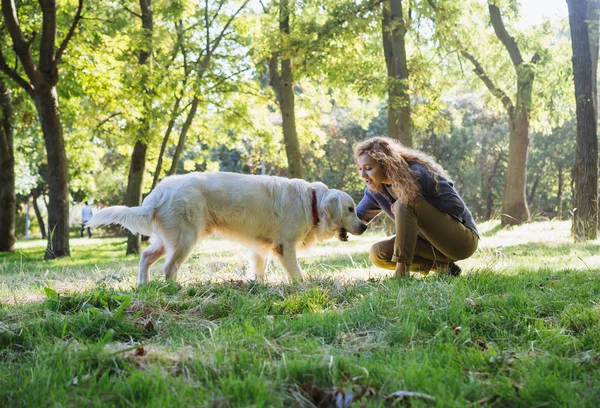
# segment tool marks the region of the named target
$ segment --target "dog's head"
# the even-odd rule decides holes
[[[324,197],[322,201],[322,216],[323,220],[326,224],[326,231],[335,236],[341,241],[348,241],[348,232],[355,235],[361,235],[368,227],[360,221],[356,214],[356,204],[350,195],[341,191],[334,189],[329,189]]]

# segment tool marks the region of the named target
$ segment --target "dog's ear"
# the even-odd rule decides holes
[[[334,191],[330,191],[326,196],[324,202],[323,208],[325,217],[329,220],[334,224],[340,221],[342,216],[342,202],[341,193]]]

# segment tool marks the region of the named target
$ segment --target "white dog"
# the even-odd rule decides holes
[[[274,255],[292,280],[302,280],[302,272],[297,261],[296,250],[335,236],[342,241],[347,241],[347,232],[360,235],[368,228],[356,217],[354,201],[348,194],[328,187],[321,182],[309,183],[300,179],[290,179],[272,176],[256,176],[222,172],[210,173],[193,173],[168,177],[160,183],[145,199],[140,207],[113,206],[98,211],[86,225],[93,227],[115,223],[122,225],[134,233],[139,233],[150,236],[150,246],[141,254],[138,278],[139,285],[149,281],[149,267],[165,254],[168,258],[164,267],[165,278],[175,280],[179,268],[189,256],[198,241],[216,232],[241,243],[252,250],[251,265],[256,279],[264,282],[267,263],[270,255]]]

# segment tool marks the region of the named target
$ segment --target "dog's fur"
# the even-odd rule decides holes
[[[198,241],[214,233],[218,233],[241,243],[252,250],[251,265],[256,279],[264,281],[268,259],[271,254],[279,261],[291,279],[302,280],[302,272],[297,262],[296,249],[336,236],[343,241],[347,241],[347,232],[360,235],[368,228],[356,217],[354,201],[348,194],[328,187],[321,182],[309,183],[300,179],[289,179],[272,176],[255,176],[223,172],[211,173],[193,173],[168,177],[160,183],[144,200],[142,206],[136,207],[115,206],[102,209],[94,215],[87,225],[92,227],[115,223],[122,225],[134,233],[139,233],[150,236],[150,246],[141,255],[138,279],[140,285],[149,281],[149,267],[165,254],[168,258],[164,267],[165,278],[175,280],[179,268],[189,256]],[[316,190],[319,224],[313,226],[312,188]]]

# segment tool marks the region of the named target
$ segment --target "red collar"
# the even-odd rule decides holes
[[[320,219],[318,214],[317,201],[316,190],[313,186],[312,191],[312,207],[313,223],[313,227],[316,227],[319,223]]]

